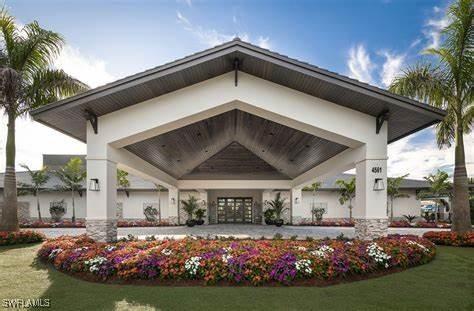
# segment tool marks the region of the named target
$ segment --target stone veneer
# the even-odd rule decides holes
[[[90,237],[96,241],[103,242],[112,242],[117,240],[117,219],[87,219],[86,222],[86,232]]]
[[[386,236],[388,232],[388,219],[384,218],[385,219],[354,219],[355,227],[355,236],[360,239],[369,240],[383,236]]]

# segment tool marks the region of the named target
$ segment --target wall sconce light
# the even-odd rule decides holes
[[[90,178],[89,189],[91,191],[99,191],[100,189],[99,184],[99,180],[96,178],[92,178],[91,180]]]
[[[176,202],[176,199],[175,198],[171,198],[171,202],[173,206]]]
[[[376,178],[374,184],[373,190],[376,191],[381,191],[385,189],[384,183],[382,178]]]
[[[297,197],[295,197],[294,202],[296,204],[300,203],[299,202],[299,198]]]

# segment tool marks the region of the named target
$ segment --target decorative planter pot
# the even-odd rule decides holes
[[[196,219],[196,224],[199,225],[203,225],[204,224],[204,220],[202,219],[198,219],[197,221]]]
[[[186,224],[188,227],[193,227],[196,223],[196,221],[194,220],[188,220],[187,219]]]
[[[268,225],[274,225],[275,223],[275,221],[271,219],[265,219],[265,224]]]
[[[275,221],[275,225],[278,227],[280,227],[284,224],[284,220],[282,219],[278,219]]]

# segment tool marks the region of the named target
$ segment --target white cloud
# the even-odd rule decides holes
[[[370,84],[374,83],[372,73],[376,66],[371,60],[370,57],[365,48],[361,43],[357,45],[352,47],[349,51],[349,57],[347,61],[347,65],[349,69],[349,76],[362,82],[370,83]]]
[[[257,37],[256,41],[254,42],[247,33],[242,33],[237,35],[224,33],[218,31],[214,29],[210,29],[204,28],[199,25],[193,25],[189,19],[184,16],[181,12],[177,11],[177,17],[178,23],[182,24],[184,29],[190,32],[198,38],[200,42],[210,47],[218,45],[231,40],[237,36],[243,41],[252,42],[261,47],[269,49],[270,47],[270,41],[269,37],[265,37],[261,36]],[[233,23],[238,22],[236,17],[234,14],[233,19]]]
[[[444,11],[437,7],[432,10],[438,15],[443,15],[437,18],[432,18],[427,21],[425,28],[423,31],[428,42],[425,48],[439,48],[441,41],[441,31],[449,25],[449,19],[444,13]]]
[[[416,39],[411,43],[409,48],[411,49],[419,45],[420,44],[422,40],[419,38]]]
[[[33,121],[29,118],[18,118],[16,122],[16,168],[20,169],[19,164],[26,164],[35,169],[40,168],[42,163],[42,154],[83,154],[87,151],[85,144],[38,123]],[[114,80],[114,76],[107,71],[105,62],[99,59],[84,55],[77,49],[69,46],[66,46],[55,63],[55,66],[64,70],[69,74],[93,87],[105,84]],[[5,152],[7,119],[3,114],[0,119],[0,172],[5,171]]]
[[[383,51],[379,53],[385,58],[385,62],[383,63],[382,70],[380,74],[381,80],[383,86],[388,87],[391,83],[396,75],[400,73],[403,65],[404,65],[406,54],[395,54],[387,51]]]
[[[63,49],[60,55],[55,62],[55,66],[62,69],[72,76],[86,83],[91,87],[96,87],[110,82],[115,80],[115,77],[108,72],[106,68],[106,63],[102,60],[81,54],[79,50],[67,45]]]

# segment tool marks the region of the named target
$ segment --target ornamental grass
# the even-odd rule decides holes
[[[181,282],[185,284],[216,284],[220,283],[254,285],[277,284],[289,285],[294,284],[315,284],[340,280],[358,279],[372,275],[378,275],[401,269],[426,263],[435,257],[435,245],[428,240],[411,236],[393,236],[370,241],[352,240],[348,241],[336,240],[295,241],[291,240],[217,240],[188,238],[181,240],[143,241],[122,241],[115,243],[98,243],[84,235],[77,237],[62,237],[47,241],[38,252],[38,256],[41,261],[52,264],[58,270],[90,280],[99,281],[130,283],[147,280],[154,284],[177,284]]]
[[[430,231],[423,234],[423,237],[438,245],[454,246],[469,247],[474,247],[474,231],[463,233],[458,233],[450,231]]]
[[[46,238],[44,234],[33,231],[22,231],[8,232],[0,231],[0,246],[5,246],[9,245],[22,244],[36,243],[44,241]]]

